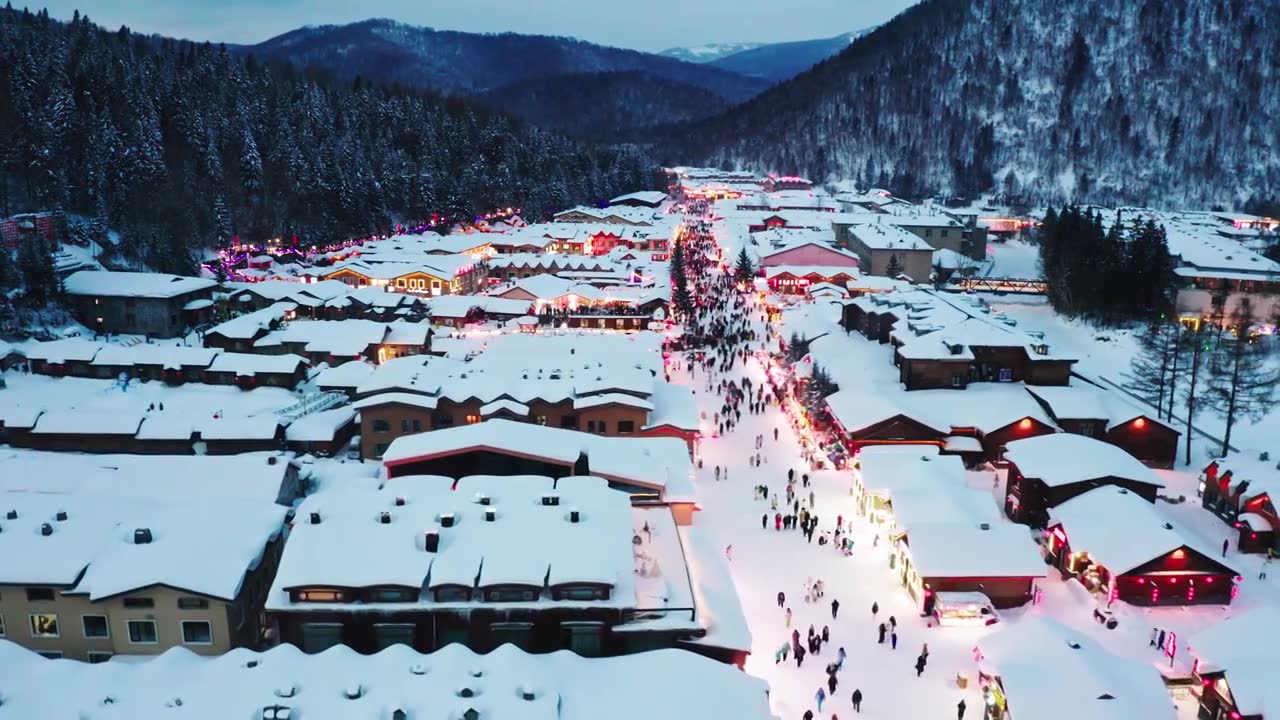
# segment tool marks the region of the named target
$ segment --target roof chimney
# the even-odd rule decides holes
[[[53,527],[49,523],[45,523],[41,525],[41,536],[48,536],[52,535],[53,531]]]
[[[492,522],[496,520],[496,510],[492,508],[487,508],[484,512],[484,519],[488,522]]]
[[[153,539],[152,531],[148,528],[139,528],[134,530],[134,544],[142,545],[143,544],[150,544]]]
[[[572,509],[574,510],[570,510],[568,518],[570,523],[574,523],[575,524],[580,522],[580,512],[576,509]]]
[[[309,518],[310,524],[315,525],[321,524],[322,519],[321,517],[321,513],[316,511],[310,512]]]
[[[68,520],[68,515],[66,511],[60,509],[55,516],[55,520],[61,522]]]
[[[541,500],[543,506],[559,506],[559,496],[552,494],[544,494]]]
[[[452,513],[442,513],[439,518],[440,523],[442,527],[447,528],[452,527],[455,523],[455,515]]]
[[[433,553],[437,553],[439,549],[440,534],[438,530],[433,529],[426,532],[424,538],[424,548],[426,552]]]
[[[6,518],[10,520],[14,520],[18,518],[18,512],[14,509],[10,509],[6,514]]]
[[[384,511],[379,514],[379,522],[382,524],[390,524],[391,520],[391,516],[389,512]]]
[[[397,496],[394,500],[394,506],[404,506],[406,501],[403,496]]]
[[[486,494],[477,494],[476,499],[476,503],[487,506],[491,504],[491,498]]]

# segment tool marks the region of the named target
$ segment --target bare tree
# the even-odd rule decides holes
[[[1210,351],[1209,337],[1198,328],[1194,331],[1183,334],[1181,344],[1190,364],[1185,373],[1187,384],[1182,393],[1182,398],[1187,408],[1184,461],[1188,466],[1191,461],[1191,444],[1194,419],[1205,402],[1203,397],[1198,394],[1198,384],[1204,356]]]
[[[1228,328],[1224,330],[1209,356],[1206,399],[1214,411],[1226,421],[1221,455],[1227,454],[1234,425],[1241,418],[1257,421],[1265,416],[1271,407],[1276,385],[1280,378],[1264,344],[1251,332],[1256,321],[1251,301],[1245,295],[1230,316]]]
[[[1181,334],[1181,324],[1176,322],[1170,323],[1162,320],[1151,324],[1138,336],[1139,347],[1131,362],[1129,372],[1125,374],[1130,390],[1157,409],[1157,416],[1172,412],[1174,403],[1173,389],[1177,378],[1177,359]]]

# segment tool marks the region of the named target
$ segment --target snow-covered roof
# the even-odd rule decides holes
[[[707,529],[700,526],[684,526],[677,529],[681,537],[696,609],[696,619],[707,634],[690,642],[697,644],[748,652],[752,651],[752,634],[721,548]]]
[[[509,399],[503,398],[482,405],[479,409],[482,416],[487,417],[494,415],[500,412],[504,412],[521,417],[528,417],[530,410],[529,406]]]
[[[895,493],[900,489],[908,489],[914,487],[930,488],[943,485],[958,485],[964,483],[964,465],[961,457],[940,455],[936,446],[887,445],[863,447],[857,455],[860,468],[854,471],[855,477],[866,491]]]
[[[358,410],[376,406],[397,404],[426,409],[435,409],[438,405],[438,400],[433,396],[402,392],[389,392],[377,394],[357,401],[351,406]]]
[[[931,246],[918,236],[896,225],[886,221],[878,221],[883,215],[874,216],[877,221],[850,225],[849,232],[858,241],[867,247],[874,250],[911,250],[932,251]]]
[[[20,349],[21,353],[31,361],[43,361],[58,364],[69,362],[89,362],[103,349],[102,343],[80,338],[67,338],[58,340],[28,343]]]
[[[1280,645],[1280,607],[1266,605],[1231,617],[1208,627],[1190,636],[1188,643],[1191,653],[1199,662],[1198,669],[1202,674],[1225,670],[1232,695],[1238,711],[1245,716],[1270,717],[1280,712],[1280,685],[1276,681],[1280,666],[1275,654],[1275,648]]]
[[[666,192],[658,191],[639,191],[620,195],[609,200],[609,204],[612,205],[632,200],[654,205],[660,204],[667,196]]]
[[[1151,662],[1130,660],[1112,653],[1086,635],[1045,617],[1031,616],[1012,623],[1002,623],[998,630],[978,640],[978,648],[982,655],[980,668],[999,677],[1010,708],[1016,710],[1018,717],[1039,720],[1073,720],[1084,717],[1094,720],[1173,720],[1177,715],[1171,696],[1160,674]]]
[[[86,664],[69,660],[49,660],[10,642],[0,640],[0,665],[6,668],[5,710],[16,717],[85,717],[101,715],[109,696],[111,715],[150,720],[177,713],[188,720],[221,720],[263,717],[263,707],[286,706],[290,717],[323,720],[355,718],[390,718],[397,709],[410,719],[459,719],[474,708],[483,720],[636,720],[730,717],[740,720],[772,720],[766,683],[731,666],[690,652],[668,649],[608,658],[586,658],[569,651],[531,655],[508,643],[487,654],[478,654],[457,642],[423,655],[404,645],[394,645],[373,655],[362,655],[342,645],[311,656],[287,644],[260,653],[241,648],[219,656],[203,657],[183,648],[173,648],[150,662]],[[349,700],[347,694],[358,685],[361,696]],[[460,697],[462,688],[471,688],[476,697]],[[289,688],[297,692],[290,697],[281,697]]]
[[[987,523],[987,530],[976,523],[943,521],[913,524],[907,531],[907,542],[914,569],[921,578],[978,577],[1037,578],[1046,576],[1046,565],[1026,527],[1009,523]]]
[[[1183,547],[1188,547],[1210,558],[1215,556],[1192,532],[1185,532],[1159,512],[1155,506],[1132,492],[1113,486],[1102,486],[1089,491],[1064,502],[1050,510],[1049,526],[1062,525],[1073,552],[1087,552],[1093,561],[1104,566],[1113,574],[1122,574]]]
[[[158,273],[84,270],[72,274],[65,279],[64,286],[67,293],[73,295],[149,298],[168,298],[212,288],[218,284],[215,280]]]
[[[278,302],[266,308],[239,316],[219,324],[206,331],[206,335],[215,334],[231,339],[250,339],[267,330],[287,316],[291,312],[296,311],[297,305],[291,302]]]
[[[197,427],[203,440],[267,440],[275,438],[282,424],[276,416],[268,416],[242,417],[223,417],[202,421]]]
[[[356,410],[349,406],[310,413],[290,423],[286,429],[286,439],[295,442],[332,442],[342,429],[353,423],[356,418]]]
[[[475,589],[512,583],[546,589],[565,583],[603,583],[615,589],[609,600],[583,601],[589,605],[622,608],[636,606],[633,575],[631,504],[628,494],[613,489],[601,478],[579,478],[566,482],[538,476],[471,476],[458,480],[437,476],[410,476],[391,479],[380,489],[333,490],[308,497],[299,507],[267,606],[271,609],[342,609],[341,605],[293,602],[287,592],[296,588],[393,586],[422,590],[417,606],[437,607],[432,589],[456,584]],[[433,528],[440,533],[437,552],[425,550],[424,532]],[[525,604],[556,605],[547,591]],[[559,505],[544,505],[543,496],[559,497]],[[452,525],[445,527],[441,517],[452,514]],[[579,522],[571,522],[570,511],[578,510]],[[353,607],[356,611],[368,610],[368,602]],[[313,524],[313,513],[319,513],[320,524]]]
[[[686,431],[696,431],[700,429],[699,413],[693,389],[689,386],[659,382],[654,382],[653,392],[649,399],[653,406],[645,429],[667,426]]]
[[[40,416],[31,432],[37,435],[53,434],[66,435],[133,435],[142,423],[145,416],[144,412],[123,410],[107,411],[72,409],[45,410]]]
[[[233,373],[239,376],[253,376],[259,373],[268,374],[290,374],[309,364],[305,358],[293,354],[269,355],[250,353],[220,353],[208,367],[208,372],[218,372]]]
[[[292,467],[289,455],[265,452],[218,456],[85,454],[37,451],[7,448],[0,451],[0,463],[6,471],[0,475],[0,512],[4,512],[5,498],[26,495],[149,499],[182,502],[201,502],[205,499],[275,502],[284,490]]]
[[[498,419],[490,419],[482,422],[396,438],[383,455],[383,463],[389,467],[479,449],[511,453],[571,466],[585,454],[591,474],[617,481],[657,489],[669,501],[691,501],[694,496],[688,447],[681,439],[666,437],[608,437],[535,424]]]
[[[364,360],[351,360],[334,367],[325,366],[311,378],[319,388],[338,388],[354,390],[374,373],[376,366]]]
[[[200,500],[199,512],[192,512],[190,501],[104,495],[43,494],[7,492],[0,499],[18,518],[6,520],[0,543],[0,584],[69,586],[68,592],[86,595],[93,601],[158,584],[229,601],[238,595],[245,573],[257,564],[267,543],[281,531],[287,508],[271,502],[205,497]],[[135,529],[150,529],[151,543],[135,544]],[[199,547],[199,562],[192,562],[191,549]],[[48,536],[41,532],[45,523],[52,529]],[[55,519],[63,511],[67,520]]]
[[[1121,448],[1089,437],[1068,433],[1054,433],[1010,442],[1006,447],[1005,459],[1015,463],[1024,477],[1036,478],[1053,487],[1107,477],[1116,477],[1163,488],[1164,483],[1156,473]]]
[[[130,346],[106,344],[95,356],[91,364],[97,366],[135,366],[139,365],[156,366],[166,369],[197,368],[207,368],[221,351],[214,349],[168,345],[142,344]]]
[[[575,410],[580,410],[613,404],[626,406],[650,411],[654,410],[654,405],[647,400],[623,393],[614,392],[580,397],[574,399],[573,406]]]
[[[1117,392],[1111,392],[1103,389],[1084,386],[1029,386],[1027,391],[1047,404],[1053,415],[1060,420],[1068,419],[1079,420],[1092,419],[1106,421],[1108,430],[1141,417],[1150,422],[1169,428],[1167,424]]]

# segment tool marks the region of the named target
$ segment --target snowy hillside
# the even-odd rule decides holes
[[[1193,0],[1131,2],[1127,0],[929,0],[908,10],[859,40],[833,59],[700,126],[674,132],[668,142],[672,157],[803,174],[815,178],[852,177],[862,186],[892,187],[905,196],[939,192],[972,194],[991,189],[1024,195],[1032,201],[1105,198],[1120,202],[1201,205],[1214,202],[1237,204],[1280,187],[1280,82],[1274,69],[1280,66],[1280,4]]]
[[[751,77],[756,77],[775,82],[786,80],[807,70],[816,64],[846,49],[850,43],[871,31],[870,28],[846,33],[833,37],[802,41],[770,44],[743,50],[714,60],[712,64],[723,69]]]

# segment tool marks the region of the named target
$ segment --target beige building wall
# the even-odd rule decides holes
[[[3,638],[37,652],[61,653],[61,657],[83,661],[104,660],[111,655],[156,655],[179,645],[201,655],[219,655],[239,646],[253,646],[259,636],[263,614],[262,606],[277,568],[282,541],[278,539],[270,544],[257,568],[247,574],[239,596],[232,603],[157,585],[93,603],[85,596],[63,595],[66,588],[32,585],[30,589],[53,590],[53,600],[29,600],[26,586],[0,585],[0,620],[3,624]],[[184,642],[183,621],[209,622],[211,633],[209,643]],[[135,643],[130,640],[129,621],[154,621],[156,638],[154,643]],[[106,617],[109,638],[86,637],[84,619],[88,616]],[[33,632],[33,625],[47,624],[56,617],[57,636],[40,636]],[[208,607],[179,608],[180,598],[186,603],[205,601]],[[139,598],[151,599],[152,607],[132,607],[132,601]]]

